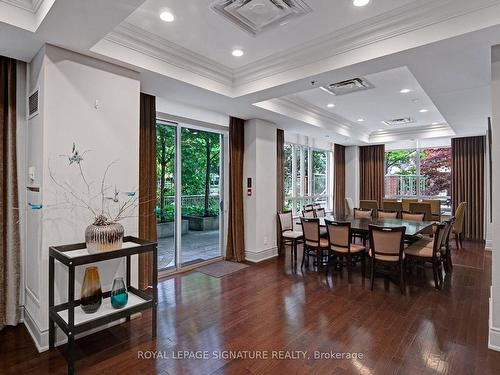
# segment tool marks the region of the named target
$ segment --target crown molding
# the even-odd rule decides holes
[[[447,124],[443,123],[444,124],[419,126],[413,126],[372,132],[369,137],[370,143],[380,143],[413,138],[418,139],[444,137],[452,137],[456,135],[452,128]]]
[[[36,14],[41,5],[44,0],[0,0],[1,1],[8,4],[16,7],[30,12]]]
[[[103,39],[144,54],[185,70],[231,87],[233,82],[233,73],[231,69],[208,58],[169,41],[155,34],[149,32],[128,22],[124,22]]]
[[[272,55],[234,70],[234,85],[238,86],[274,75],[328,58],[359,48],[363,47],[426,27],[487,8],[499,4],[499,0],[423,0],[426,2],[411,3],[394,9],[356,24],[345,27],[311,41],[282,52]]]

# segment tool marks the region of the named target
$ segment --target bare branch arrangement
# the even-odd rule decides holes
[[[123,219],[136,216],[133,214],[138,204],[138,195],[136,191],[122,192],[115,186],[108,185],[106,181],[109,172],[111,168],[117,161],[110,162],[106,167],[100,182],[99,192],[93,192],[93,182],[89,182],[84,172],[84,155],[90,151],[88,150],[82,153],[79,152],[74,142],[70,155],[59,155],[62,157],[67,158],[69,162],[69,166],[76,165],[78,169],[79,176],[87,193],[82,193],[66,181],[61,182],[52,171],[49,161],[49,174],[51,179],[62,192],[66,204],[73,208],[85,208],[94,216],[94,225],[102,226],[118,222]],[[124,194],[126,198],[120,199]],[[99,203],[95,205],[97,198]],[[111,197],[110,190],[113,190]]]

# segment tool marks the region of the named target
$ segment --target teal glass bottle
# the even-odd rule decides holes
[[[120,309],[126,306],[128,301],[128,292],[124,282],[123,277],[118,277],[114,279],[111,294],[111,303],[112,307],[116,309]]]

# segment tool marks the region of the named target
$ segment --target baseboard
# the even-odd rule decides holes
[[[492,287],[490,287],[489,309],[489,329],[488,348],[492,350],[499,351],[500,353],[500,328],[493,326],[492,315],[492,297],[491,299],[492,291]]]
[[[485,243],[485,250],[492,251],[493,249],[493,241],[491,240],[486,240]]]
[[[278,248],[275,246],[268,249],[266,249],[256,252],[258,251],[245,251],[245,260],[254,263],[258,263],[268,259],[270,259],[278,256]]]

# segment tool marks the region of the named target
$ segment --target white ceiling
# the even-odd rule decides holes
[[[442,115],[407,67],[402,67],[367,75],[362,77],[372,84],[375,88],[340,96],[335,96],[318,88],[313,89],[294,94],[292,98],[297,98],[324,111],[330,112],[340,116],[356,127],[368,133],[401,128],[412,128],[421,126],[442,124],[446,122]],[[409,117],[415,122],[402,126],[388,126],[382,123],[383,121]],[[412,90],[410,93],[403,94],[399,91],[406,88]],[[420,113],[420,109],[428,109],[427,113]],[[327,104],[335,104],[334,108],[328,108]]]
[[[40,8],[46,3],[52,5],[33,32],[28,30],[17,16],[19,8],[7,3],[15,0],[0,0],[0,10],[7,9],[13,13],[0,12],[0,54],[29,61],[44,43],[50,43],[136,70],[141,73],[141,90],[171,101],[243,118],[259,118],[275,123],[284,129],[345,144],[360,144],[390,140],[418,138],[419,132],[425,137],[444,136],[443,127],[433,128],[425,123],[446,122],[458,136],[484,133],[491,110],[490,87],[491,45],[500,44],[500,0],[433,0],[395,1],[373,0],[367,8],[353,8],[351,0],[308,0],[315,12],[253,38],[207,8],[212,0],[153,0],[145,2],[141,0],[45,0]],[[375,96],[354,100],[339,97],[333,112],[324,107],[324,98],[312,87],[353,78],[365,77],[376,82]],[[391,131],[379,131],[381,118],[394,117],[416,110],[399,91],[403,85],[415,87],[414,92],[430,111],[425,116],[416,112],[417,126]],[[176,21],[171,24],[160,22],[158,16],[160,3],[175,13]],[[243,59],[234,59],[229,52],[236,42],[246,51]],[[362,116],[366,120],[362,125],[354,120]],[[296,102],[279,102],[284,97]]]
[[[231,68],[238,68],[256,61],[268,56],[291,49],[300,48],[303,44],[327,34],[343,28],[364,22],[373,17],[380,17],[389,12],[393,14],[398,12],[398,8],[411,3],[425,3],[430,0],[375,0],[365,7],[354,7],[351,0],[305,0],[313,11],[282,26],[278,26],[255,37],[244,31],[209,8],[213,0],[188,1],[184,0],[148,0],[137,9],[125,22],[149,32],[225,66]],[[163,10],[167,10],[175,15],[175,21],[170,23],[163,22],[158,16]],[[242,57],[236,58],[231,55],[232,48],[242,48],[246,54]]]

